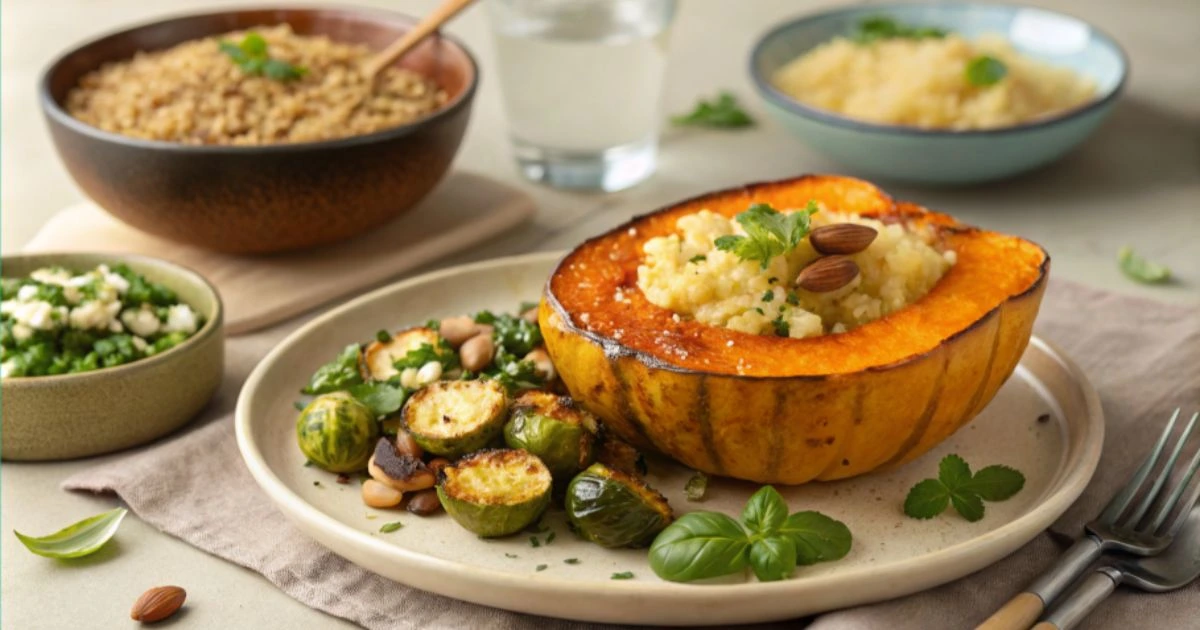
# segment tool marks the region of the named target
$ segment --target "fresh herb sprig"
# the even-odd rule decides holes
[[[717,577],[742,571],[748,566],[762,582],[789,578],[797,566],[840,559],[850,551],[853,537],[845,524],[818,512],[806,511],[789,514],[786,502],[772,486],[764,486],[750,498],[741,515],[741,522],[720,512],[697,511],[685,514],[661,532],[650,547],[649,564],[659,577],[672,581],[689,581]]]
[[[361,347],[357,344],[348,344],[338,355],[334,360],[320,367],[312,376],[308,384],[300,391],[305,394],[314,395],[323,394],[346,389],[351,386],[364,383],[358,368],[358,363]]]
[[[988,55],[979,55],[970,60],[965,68],[965,76],[968,83],[978,87],[986,87],[996,84],[1006,76],[1008,71],[1007,66],[1000,60]]]
[[[941,514],[951,504],[966,521],[975,522],[984,517],[984,501],[1003,501],[1009,499],[1022,489],[1026,480],[1020,471],[1002,465],[988,466],[972,474],[969,466],[959,455],[949,454],[940,461],[938,477],[922,480],[911,489],[904,502],[904,513],[912,518],[929,519]]]
[[[302,66],[298,66],[279,59],[271,58],[268,53],[266,40],[256,32],[250,30],[239,44],[227,41],[219,41],[219,50],[229,56],[233,61],[245,74],[253,76],[264,76],[271,79],[283,82],[299,79],[307,73],[307,69]]]
[[[794,249],[809,233],[811,216],[819,210],[815,202],[810,200],[805,209],[787,213],[780,213],[768,204],[757,203],[752,205],[745,211],[738,214],[735,218],[747,235],[728,235],[719,237],[714,242],[717,249],[734,253],[743,260],[759,261],[762,269],[766,269],[771,259]]]
[[[1118,252],[1118,263],[1122,272],[1128,277],[1138,282],[1148,284],[1161,284],[1169,281],[1172,273],[1168,267],[1148,260],[1137,254],[1128,246],[1124,246]]]
[[[717,98],[711,101],[700,99],[691,112],[671,117],[671,122],[676,125],[685,126],[698,126],[723,129],[729,129],[749,127],[755,124],[755,120],[741,108],[733,94],[727,91],[723,91],[718,94]]]
[[[888,17],[882,16],[874,16],[860,21],[851,37],[856,43],[867,44],[880,40],[900,38],[909,39],[942,38],[949,34],[946,30],[935,27],[917,27],[906,25]]]
[[[393,365],[398,371],[410,368],[419,369],[428,363],[433,362],[440,363],[445,372],[459,367],[459,354],[444,338],[439,338],[436,346],[425,342],[415,349],[409,351],[402,357],[393,361]]]

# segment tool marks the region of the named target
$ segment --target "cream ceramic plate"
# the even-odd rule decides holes
[[[606,550],[578,539],[567,530],[562,512],[550,512],[546,520],[556,534],[554,541],[533,549],[527,535],[486,542],[457,526],[446,514],[424,519],[402,511],[373,510],[361,504],[358,484],[336,485],[333,475],[305,465],[294,436],[296,394],[313,370],[351,341],[371,338],[379,328],[395,329],[428,319],[483,309],[515,310],[519,302],[536,299],[558,255],[538,254],[484,262],[440,271],[392,285],[343,305],[297,331],[266,357],[249,378],[237,405],[237,438],[246,464],[267,495],[307,534],[358,565],[403,583],[462,600],[529,613],[588,621],[645,624],[726,624],[777,620],[909,594],[967,575],[1008,555],[1050,525],[1080,494],[1093,473],[1101,451],[1103,419],[1097,396],[1081,372],[1061,353],[1035,337],[1013,376],[978,418],[927,455],[896,471],[837,482],[782,489],[792,510],[817,509],[845,522],[854,534],[854,548],[844,560],[800,568],[791,580],[761,584],[743,576],[708,584],[677,584],[660,581],[647,566],[645,550]],[[900,511],[905,493],[918,480],[935,475],[938,459],[954,451],[976,467],[1000,463],[1018,468],[1027,476],[1027,487],[1008,502],[988,503],[984,520],[971,524],[951,513],[927,522],[908,518]],[[681,492],[691,471],[667,462],[651,462],[650,483],[665,494],[678,513],[699,508],[737,514],[755,485],[715,480],[704,503],[688,503]],[[405,527],[388,535],[379,532],[380,524],[400,520]],[[634,572],[632,580],[611,580],[613,572]]]

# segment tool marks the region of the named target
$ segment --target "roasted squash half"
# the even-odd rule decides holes
[[[563,259],[549,279],[538,314],[547,347],[571,395],[605,421],[606,427],[638,448],[656,450],[700,471],[758,482],[789,484],[844,478],[901,465],[921,455],[956,431],[985,407],[1014,370],[1028,342],[1046,283],[1050,258],[1040,246],[1023,239],[963,225],[952,218],[909,203],[896,202],[869,182],[837,176],[806,176],[707,194],[645,215],[582,244]],[[674,232],[678,217],[705,209],[732,217],[754,203],[768,203],[777,208],[802,208],[812,198],[835,210],[935,229],[938,248],[955,250],[957,261],[925,296],[905,308],[844,333],[797,339],[747,334],[672,317],[673,312],[649,303],[637,287],[637,270],[645,240]],[[625,300],[612,299],[619,289]]]

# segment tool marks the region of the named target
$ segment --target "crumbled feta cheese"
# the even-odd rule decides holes
[[[16,369],[16,364],[15,360],[11,359],[0,364],[0,378],[6,378],[10,376]]]
[[[29,276],[34,280],[46,284],[65,285],[71,280],[71,275],[67,270],[60,268],[44,268],[33,271]]]
[[[128,281],[121,275],[114,273],[108,273],[104,275],[104,282],[115,289],[117,293],[123,295],[128,292],[130,285]]]
[[[430,361],[425,364],[417,371],[416,378],[417,383],[422,386],[427,385],[436,381],[442,376],[442,365],[436,361]]]
[[[18,323],[13,326],[11,333],[16,341],[24,341],[30,338],[33,334],[33,329],[27,325],[22,323]]]
[[[3,312],[10,314],[16,323],[23,324],[37,330],[52,330],[58,326],[61,316],[57,320],[54,314],[61,311],[47,302],[39,300],[24,302],[9,301],[3,303]]]
[[[38,294],[38,287],[35,285],[25,285],[18,290],[17,297],[18,300],[24,302],[32,300]]]
[[[162,327],[163,332],[184,332],[188,334],[194,333],[197,328],[197,320],[194,312],[186,304],[178,304],[169,307],[166,324]]]
[[[728,340],[726,344],[728,348],[729,347],[733,347],[735,344],[733,340]]]
[[[83,330],[96,329],[107,329],[113,319],[110,310],[104,302],[98,301],[89,301],[70,310],[69,317],[69,323],[72,328]]]
[[[119,333],[124,331],[124,327],[120,321],[113,319],[109,324],[109,331],[115,333]]]
[[[409,367],[400,372],[400,382],[401,386],[407,389],[416,389],[419,385],[417,375],[419,370]]]
[[[147,349],[148,345],[147,341],[143,338],[135,335],[131,339],[132,344],[138,351],[143,352]]]
[[[133,333],[138,336],[147,337],[159,332],[161,326],[165,332],[170,332],[164,328],[152,309],[146,307],[138,309],[127,309],[121,313],[120,319],[123,324]]]

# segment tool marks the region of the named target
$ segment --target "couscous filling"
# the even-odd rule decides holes
[[[938,251],[933,230],[909,228],[855,215],[821,210],[810,217],[812,229],[842,223],[868,226],[878,233],[866,248],[846,257],[858,267],[858,273],[842,287],[817,293],[795,285],[801,272],[825,256],[813,246],[811,237],[802,238],[793,248],[761,261],[748,259],[717,244],[722,237],[744,236],[748,233],[738,220],[705,210],[678,219],[677,233],[650,239],[643,247],[644,258],[638,269],[638,286],[649,302],[701,323],[748,333],[802,338],[847,331],[907,306],[926,294],[955,262],[954,250]],[[781,214],[798,212],[784,209]]]

